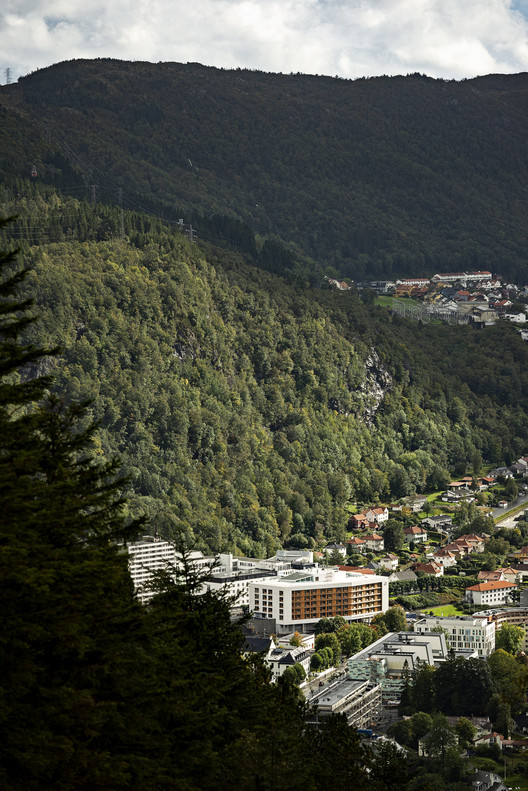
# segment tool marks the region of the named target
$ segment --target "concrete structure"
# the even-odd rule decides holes
[[[496,630],[499,630],[506,623],[522,627],[525,632],[521,650],[528,653],[528,605],[525,603],[520,606],[490,611],[483,613],[478,613],[475,615],[485,615],[490,616],[496,625]]]
[[[315,707],[315,711],[309,716],[307,721],[311,724],[317,725],[320,721],[333,714],[345,714],[349,725],[358,728],[367,728],[379,719],[382,709],[382,696],[380,684],[365,680],[354,680],[346,679],[337,681],[309,700],[310,704]]]
[[[455,651],[464,649],[478,652],[478,657],[488,657],[495,648],[495,624],[491,616],[482,614],[471,616],[458,616],[446,617],[426,615],[414,622],[414,632],[423,634],[431,633],[433,629],[440,627],[445,630],[451,646]]]
[[[186,556],[186,561],[197,573],[205,575],[200,592],[210,590],[224,593],[233,598],[233,608],[249,606],[248,586],[250,581],[274,578],[282,574],[290,573],[292,569],[313,566],[313,552],[306,550],[281,550],[273,557],[268,559],[237,557],[229,553],[220,554],[216,556],[205,556],[199,551],[190,551]],[[129,557],[129,570],[136,590],[136,594],[142,603],[148,602],[154,593],[149,587],[158,571],[168,572],[174,581],[182,568],[182,558],[170,541],[163,540],[155,536],[145,536],[140,540],[129,543],[126,547]]]
[[[176,551],[173,544],[153,536],[145,536],[140,540],[130,543],[126,546],[129,557],[129,571],[133,582],[137,597],[142,603],[146,603],[155,594],[149,588],[157,572],[167,572],[174,577],[176,566]]]
[[[276,634],[311,631],[318,620],[324,617],[343,616],[347,621],[362,620],[369,620],[376,614],[388,610],[388,579],[374,574],[365,574],[315,566],[310,569],[295,572],[259,583],[249,582],[249,605],[255,616],[276,620]]]
[[[262,582],[265,580],[277,578],[275,572],[264,569],[253,568],[245,571],[223,572],[212,573],[204,582],[199,592],[212,591],[226,595],[232,599],[231,607],[249,607],[249,582]]]
[[[389,633],[355,655],[348,660],[348,675],[351,680],[368,680],[381,686],[383,703],[398,701],[406,681],[406,676],[418,667],[419,662],[434,666],[447,660],[448,650],[444,633],[436,632],[418,635],[411,632],[400,633]]]

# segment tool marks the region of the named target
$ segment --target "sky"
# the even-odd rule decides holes
[[[15,81],[22,75],[54,63],[75,58],[109,57],[126,60],[196,62],[215,67],[259,69],[270,72],[321,74],[348,78],[421,72],[433,77],[461,79],[485,74],[528,72],[528,0],[2,0],[0,11],[0,83]]]

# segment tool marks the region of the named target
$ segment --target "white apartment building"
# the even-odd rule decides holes
[[[126,547],[129,557],[129,570],[138,599],[143,603],[149,602],[154,593],[148,588],[157,571],[167,571],[175,580],[181,565],[181,557],[172,543],[154,536],[144,536],[140,540],[128,543]],[[187,561],[198,571],[208,571],[214,561],[214,558],[204,556],[201,551],[190,551],[187,555]]]
[[[176,564],[176,551],[172,543],[150,536],[145,536],[140,540],[129,543],[127,547],[129,558],[129,570],[136,592],[137,597],[145,604],[154,594],[147,588],[156,571],[166,571],[173,574]]]
[[[254,568],[247,570],[235,571],[231,573],[227,572],[212,573],[204,582],[199,592],[211,591],[224,594],[232,598],[232,608],[249,607],[250,602],[249,597],[249,584],[258,582],[263,583],[268,580],[274,580],[276,576],[275,572],[263,569]]]
[[[255,616],[275,620],[277,634],[311,631],[315,623],[323,617],[343,616],[347,621],[360,620],[369,620],[376,614],[385,612],[388,608],[388,578],[372,574],[365,574],[315,566],[262,582],[249,582],[249,607]]]
[[[414,622],[414,631],[421,633],[431,632],[436,628],[440,627],[445,631],[451,647],[455,650],[472,650],[478,653],[479,658],[488,657],[495,648],[495,624],[490,615],[482,616],[455,616],[447,617],[426,615]]]
[[[507,604],[511,602],[511,594],[518,587],[513,583],[503,580],[498,580],[500,581],[483,582],[467,588],[465,594],[468,601],[476,605],[481,605],[494,606]]]
[[[238,557],[230,553],[225,553],[214,556],[205,556],[199,551],[191,551],[187,553],[187,560],[195,571],[207,573],[207,577],[199,592],[208,590],[221,592],[233,597],[233,608],[249,606],[248,586],[250,581],[262,580],[289,573],[293,564],[305,565],[313,563],[313,552],[305,550],[278,551],[276,556],[267,559]],[[142,603],[148,602],[154,594],[149,589],[149,584],[157,571],[168,571],[174,580],[181,566],[181,557],[172,543],[153,536],[145,536],[140,540],[129,543],[126,548],[129,555],[129,568],[137,596]]]

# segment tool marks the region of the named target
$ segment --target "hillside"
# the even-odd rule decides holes
[[[119,213],[98,205],[67,200],[29,184],[19,209],[51,234],[56,222],[62,237],[46,244],[24,246],[23,262],[30,268],[23,293],[35,297],[40,320],[29,328],[27,339],[45,347],[62,346],[62,354],[53,366],[56,390],[68,403],[91,398],[89,417],[101,422],[97,452],[107,459],[118,453],[130,478],[130,508],[145,513],[164,535],[181,529],[197,548],[268,555],[286,541],[309,546],[345,534],[348,502],[377,502],[445,485],[451,473],[463,473],[484,460],[493,463],[527,451],[528,348],[511,326],[502,325],[479,332],[469,327],[412,324],[364,303],[356,292],[343,293],[317,288],[255,268],[252,259],[217,245],[192,243],[169,225],[146,230],[143,216],[125,214],[126,238],[119,239]],[[114,233],[113,238],[98,238],[103,228]]]
[[[276,237],[325,269],[358,278],[388,276],[483,267],[521,281],[528,279],[526,255],[528,75],[494,75],[460,82],[429,79],[422,75],[349,81],[335,78],[212,69],[195,64],[121,62],[112,60],[78,61],[57,64],[0,89],[0,177],[10,193],[16,193],[16,178],[27,177],[35,164],[42,182],[57,185],[70,194],[146,209],[167,219],[194,216],[200,234],[200,215],[222,214],[243,221],[251,233]]]

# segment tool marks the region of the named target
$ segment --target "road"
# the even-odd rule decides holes
[[[499,519],[496,526],[503,527],[515,527],[516,524],[514,520],[521,512],[517,513],[512,516],[508,516],[508,513],[520,506],[524,504],[528,504],[528,494],[523,494],[509,504],[506,511],[501,508],[492,509],[492,515],[494,519]]]

